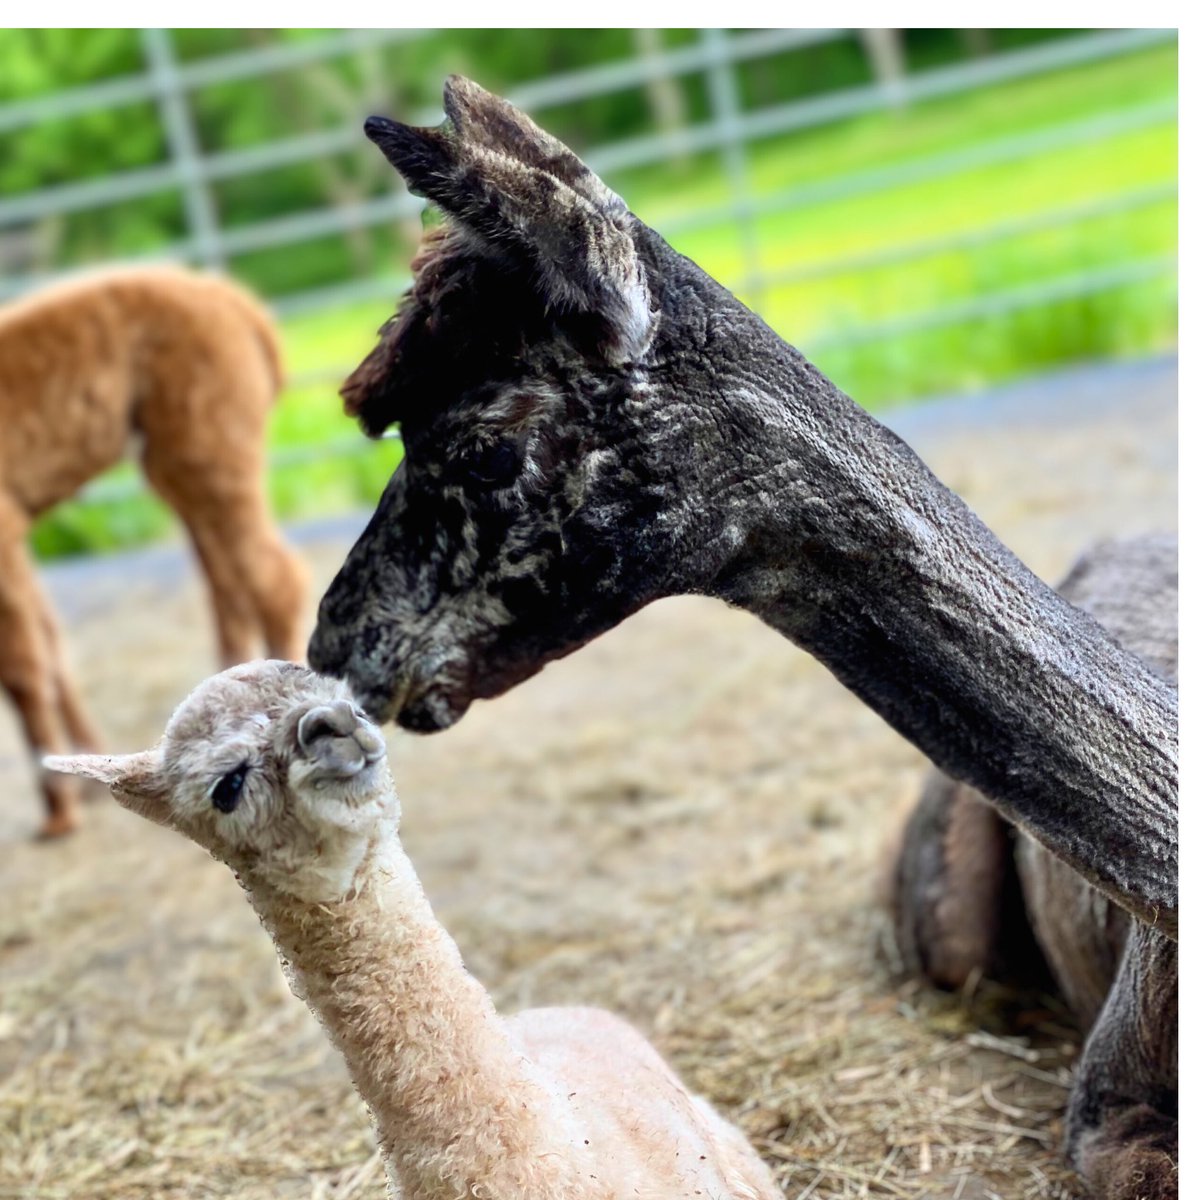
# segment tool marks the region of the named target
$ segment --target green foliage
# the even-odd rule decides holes
[[[137,492],[121,499],[97,502],[74,500],[58,506],[35,526],[31,540],[35,554],[43,559],[106,551],[160,540],[174,529],[169,509],[151,493]]]
[[[1173,280],[1162,280],[1129,285],[1084,297],[1027,307],[1005,314],[813,353],[816,364],[866,407],[874,409],[936,395],[983,388],[1073,361],[1140,355],[1173,347],[1175,296]]]
[[[34,188],[101,175],[154,162],[162,155],[163,137],[153,104],[134,104],[115,109],[93,110],[72,118],[46,122],[0,135],[0,195],[10,196]],[[124,30],[12,29],[0,32],[0,103],[42,96],[64,88],[135,72],[142,67],[136,32]]]
[[[136,31],[111,29],[78,30],[54,29],[7,29],[0,41],[0,102],[43,95],[74,85],[135,72],[142,66]]]
[[[627,29],[557,30],[467,29],[432,31],[298,68],[198,87],[189,93],[197,140],[205,153],[231,153],[314,131],[352,127],[372,109],[412,117],[438,108],[441,81],[449,71],[462,71],[497,89],[628,57],[636,51],[634,35]],[[0,134],[0,196],[162,164],[169,157],[157,103],[146,101],[86,113]],[[65,88],[136,74],[146,67],[138,30],[0,30],[0,102],[35,97]],[[320,159],[212,184],[213,197],[223,223],[231,227],[374,197],[395,185],[379,155],[365,142],[338,159]],[[131,199],[111,211],[69,213],[30,226],[30,270],[47,270],[143,252],[182,240],[187,232],[181,199],[173,190],[165,195]],[[858,40],[850,37],[741,64],[735,71],[746,106],[753,108],[868,81],[869,69]],[[583,148],[616,141],[653,125],[648,90],[634,87],[539,113],[566,140]],[[370,274],[368,256],[348,235],[345,255],[314,245],[311,270],[298,269],[294,250],[247,263],[248,281],[269,295],[334,282],[346,273]],[[328,36],[330,30],[180,29],[171,34],[176,55],[185,64],[218,55]],[[906,34],[909,59],[915,69],[964,54],[957,31],[915,30]],[[676,84],[687,121],[712,115],[704,76],[694,72]],[[700,35],[692,29],[657,31],[663,49],[690,44]],[[382,251],[397,257],[407,251],[403,231],[383,231]],[[994,32],[997,47],[1014,36],[1013,31]],[[1056,36],[1056,31],[1028,31],[1024,37]]]

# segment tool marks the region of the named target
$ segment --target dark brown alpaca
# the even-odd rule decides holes
[[[1014,829],[971,788],[934,771],[909,822],[893,880],[893,912],[899,946],[910,968],[944,988],[960,989],[978,972],[1020,983],[1035,982],[1042,957],[1084,1030],[1094,1030],[1080,1059],[1068,1127],[1068,1140],[1099,1200],[1156,1200],[1177,1195],[1178,968],[1176,943],[1134,919],[1031,838]],[[1176,538],[1161,536],[1099,544],[1078,562],[1060,588],[1061,594],[1098,619],[1117,640],[1171,682],[1177,678],[1178,579]]]
[[[1092,1033],[1072,1101],[1068,1151],[1098,1194],[1113,1200],[1176,1195],[1174,1049],[1144,1034],[1144,1007],[1173,994],[1177,929],[1177,695],[1173,685],[1031,574],[898,438],[868,416],[744,306],[644,225],[573,155],[516,110],[462,79],[446,86],[447,125],[422,131],[373,117],[366,129],[414,190],[433,199],[451,219],[419,257],[413,289],[343,393],[349,409],[373,435],[398,422],[407,452],[369,525],[324,599],[309,655],[318,669],[347,676],[372,714],[426,732],[450,726],[475,698],[500,693],[663,595],[704,592],[751,610],[816,657],[954,779],[967,784],[1109,902],[1134,917],[1115,986],[1096,963],[1109,999]],[[947,843],[940,834],[930,842],[937,871]],[[1028,890],[1034,925],[1039,926],[1036,889]]]
[[[299,657],[303,650],[300,622],[306,589],[305,569],[282,542],[272,522],[265,493],[265,434],[267,417],[283,380],[279,338],[264,308],[231,282],[173,268],[143,267],[110,270],[51,288],[0,310],[0,683],[13,699],[34,755],[96,749],[98,739],[66,666],[54,615],[37,580],[25,540],[32,521],[123,457],[132,439],[139,438],[142,467],[153,488],[174,508],[188,529],[210,587],[222,664],[241,662],[266,649],[277,657]],[[75,779],[43,772],[42,789],[47,811],[43,836],[66,834],[78,823],[78,785]]]

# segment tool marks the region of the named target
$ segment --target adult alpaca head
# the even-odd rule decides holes
[[[475,696],[496,694],[613,625],[650,600],[677,589],[684,577],[675,567],[687,548],[704,554],[712,527],[700,498],[715,482],[700,459],[723,437],[720,404],[706,410],[698,376],[685,369],[713,339],[741,327],[747,335],[774,338],[756,318],[652,232],[579,159],[510,105],[462,78],[451,78],[445,89],[446,124],[436,130],[414,129],[372,117],[366,130],[418,194],[427,195],[447,213],[448,223],[428,236],[414,264],[414,284],[373,351],[342,388],[347,408],[371,435],[399,423],[407,451],[373,519],[325,599],[310,653],[313,663],[346,674],[371,714],[425,732],[453,724]]]
[[[413,289],[342,393],[369,433],[399,423],[407,451],[375,514],[323,601],[309,656],[316,668],[346,677],[371,715],[426,732],[450,726],[476,697],[498,694],[660,596],[699,591],[748,608],[812,654],[952,777],[967,782],[1124,907],[1174,933],[1177,908],[1176,692],[1027,570],[896,436],[871,418],[737,300],[645,226],[575,157],[509,105],[461,79],[447,83],[445,126],[421,131],[373,118],[367,129],[413,188],[439,204],[450,220],[417,257]]]

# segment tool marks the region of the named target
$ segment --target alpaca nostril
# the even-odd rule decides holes
[[[320,739],[336,736],[332,726],[321,717],[313,717],[310,713],[301,723],[299,739],[302,747],[309,750]]]
[[[352,736],[359,723],[352,706],[347,701],[338,701],[333,704],[315,707],[304,714],[298,725],[297,735],[301,748],[310,753],[320,741]]]
[[[326,709],[314,709],[304,714],[299,723],[297,735],[300,746],[306,752],[312,751],[320,740],[336,735],[326,716]]]
[[[339,700],[332,703],[313,707],[302,715],[296,727],[296,735],[301,754],[323,775],[348,778],[385,758],[386,746],[378,730],[367,721],[356,707],[346,700]]]

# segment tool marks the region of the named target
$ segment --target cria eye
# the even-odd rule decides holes
[[[224,775],[214,784],[209,793],[213,806],[222,813],[230,813],[236,808],[239,802],[246,777],[249,771],[249,763],[243,763],[238,767]]]
[[[467,459],[467,473],[470,478],[481,485],[492,487],[505,486],[512,483],[520,472],[521,464],[520,457],[516,449],[511,443],[502,441],[491,445],[478,448]]]

